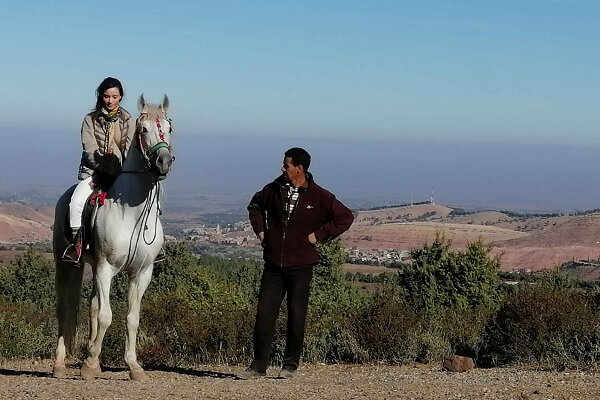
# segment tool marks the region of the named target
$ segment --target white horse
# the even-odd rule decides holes
[[[65,358],[67,350],[72,351],[74,346],[84,263],[90,264],[93,274],[93,287],[90,309],[89,354],[81,368],[81,378],[92,379],[101,373],[99,358],[104,335],[112,320],[112,313],[109,300],[111,280],[119,271],[126,270],[129,280],[126,346],[124,358],[130,370],[130,377],[134,380],[146,380],[146,374],[137,361],[136,350],[136,337],[138,329],[141,299],[151,280],[154,261],[163,244],[164,237],[159,215],[160,182],[170,170],[173,160],[170,141],[171,123],[166,114],[169,104],[166,94],[161,105],[147,105],[142,94],[138,100],[139,117],[136,122],[136,138],[123,164],[123,170],[108,191],[104,204],[97,209],[92,228],[93,249],[83,252],[81,267],[61,261],[62,255],[69,242],[65,234],[68,230],[68,205],[74,187],[70,188],[59,200],[56,206],[53,245],[56,270],[57,313],[58,323],[58,341],[53,373],[58,379],[66,376]]]

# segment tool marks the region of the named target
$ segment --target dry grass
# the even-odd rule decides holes
[[[362,249],[397,249],[404,250],[421,247],[424,243],[431,243],[439,232],[443,233],[445,237],[451,240],[453,248],[464,248],[467,243],[481,239],[487,243],[519,238],[528,234],[491,226],[428,222],[416,222],[414,223],[398,223],[370,226],[360,226],[354,227],[343,236],[344,244],[348,247],[355,246]]]
[[[390,268],[379,266],[368,265],[362,264],[351,264],[347,263],[342,265],[343,270],[347,272],[354,273],[359,273],[375,275],[386,272],[392,272],[395,270]]]

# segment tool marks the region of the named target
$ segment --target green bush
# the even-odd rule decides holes
[[[54,309],[54,266],[52,261],[38,250],[29,247],[22,255],[17,257],[10,265],[0,268],[0,294],[6,301],[16,303],[31,305],[34,309],[47,311],[53,315]]]
[[[48,358],[53,354],[56,343],[55,333],[56,331],[56,324],[53,317],[43,312],[37,311],[27,304],[16,304],[7,302],[0,298],[0,359],[13,358]]]
[[[254,312],[254,289],[249,289],[250,284],[255,285],[254,279],[244,280],[248,276],[242,272],[241,267],[226,271],[222,265],[228,261],[221,258],[203,258],[199,260],[190,253],[187,245],[180,243],[173,243],[166,246],[167,262],[157,265],[150,288],[143,301],[143,313],[140,325],[140,337],[144,339],[139,345],[140,358],[154,364],[162,364],[173,365],[181,363],[214,362],[245,362],[250,359],[252,351],[252,332]],[[237,280],[243,282],[246,286],[233,283]]]
[[[450,251],[450,242],[438,234],[432,244],[410,251],[414,262],[398,272],[398,283],[407,302],[417,310],[429,310],[441,307],[462,310],[475,307],[493,308],[499,304],[501,291],[498,273],[500,264],[499,260],[490,254],[490,247],[485,245],[480,241],[468,244],[464,251]]]
[[[454,252],[441,236],[432,243],[412,252],[415,262],[382,279],[377,293],[359,292],[340,267],[346,258],[339,239],[320,246],[322,261],[315,269],[310,299],[303,359],[308,362],[382,362],[400,364],[411,362],[437,362],[452,353],[475,357],[479,366],[518,363],[542,363],[553,368],[597,368],[600,361],[600,294],[595,287],[571,280],[562,272],[547,274],[508,290],[500,286],[497,277],[499,262],[480,241]],[[167,261],[155,266],[153,279],[143,300],[138,340],[139,359],[147,365],[174,365],[204,363],[248,363],[252,356],[252,335],[262,263],[257,261],[206,256],[196,257],[185,243],[169,243],[166,247]],[[57,330],[54,309],[54,265],[43,253],[31,247],[11,264],[0,267],[0,358],[23,357],[52,357]],[[111,297],[113,323],[107,332],[101,357],[104,365],[122,365],[125,341],[127,304],[127,275],[119,274],[113,282]],[[82,290],[83,298],[78,337],[80,346],[75,357],[80,359],[86,356],[88,321],[87,306],[92,282],[86,281]],[[284,302],[277,327],[272,362],[281,362],[285,344],[286,306]]]
[[[358,309],[364,298],[352,283],[345,280],[345,274],[341,267],[347,258],[339,238],[319,245],[318,249],[321,259],[320,263],[314,267],[314,273],[309,302],[305,343],[304,360],[315,362],[358,362],[366,360],[366,354],[360,346],[353,333],[353,322]]]
[[[362,307],[355,321],[355,333],[361,347],[367,354],[366,359],[370,361],[380,361],[399,364],[415,361],[419,356],[420,350],[419,339],[419,319],[416,313],[402,301],[395,287],[389,286],[372,296]]]
[[[411,251],[414,262],[399,271],[397,276],[398,298],[397,303],[403,306],[405,315],[412,315],[412,325],[416,331],[410,334],[406,333],[412,343],[410,347],[416,354],[412,361],[428,362],[440,360],[450,354],[458,354],[478,358],[485,342],[485,328],[501,303],[503,292],[498,278],[499,260],[491,255],[490,248],[479,241],[468,244],[466,249],[454,251],[450,249],[450,242],[438,233],[433,243]]]

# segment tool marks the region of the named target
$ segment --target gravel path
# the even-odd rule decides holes
[[[304,365],[295,378],[287,381],[273,378],[278,374],[278,369],[269,369],[267,378],[250,381],[237,380],[235,374],[243,371],[243,366],[209,365],[165,371],[148,370],[150,381],[145,383],[132,382],[128,378],[128,372],[123,369],[110,369],[104,372],[101,377],[93,381],[80,381],[78,369],[71,369],[67,379],[60,380],[51,378],[51,361],[9,361],[0,365],[0,399],[53,399],[217,399],[221,400],[240,399],[460,399],[600,399],[600,374],[577,372],[542,372],[516,368],[475,370],[465,373],[449,373],[432,366],[391,366]]]

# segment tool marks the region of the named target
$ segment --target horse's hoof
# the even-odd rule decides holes
[[[143,369],[136,369],[130,371],[130,376],[131,380],[141,382],[143,382],[148,380],[148,376],[146,374]]]
[[[81,378],[85,380],[91,380],[100,375],[101,371],[100,367],[93,368],[84,363],[81,368]]]
[[[54,365],[53,370],[53,374],[54,378],[60,379],[64,379],[65,378],[67,374],[67,370],[65,366],[63,365]]]

